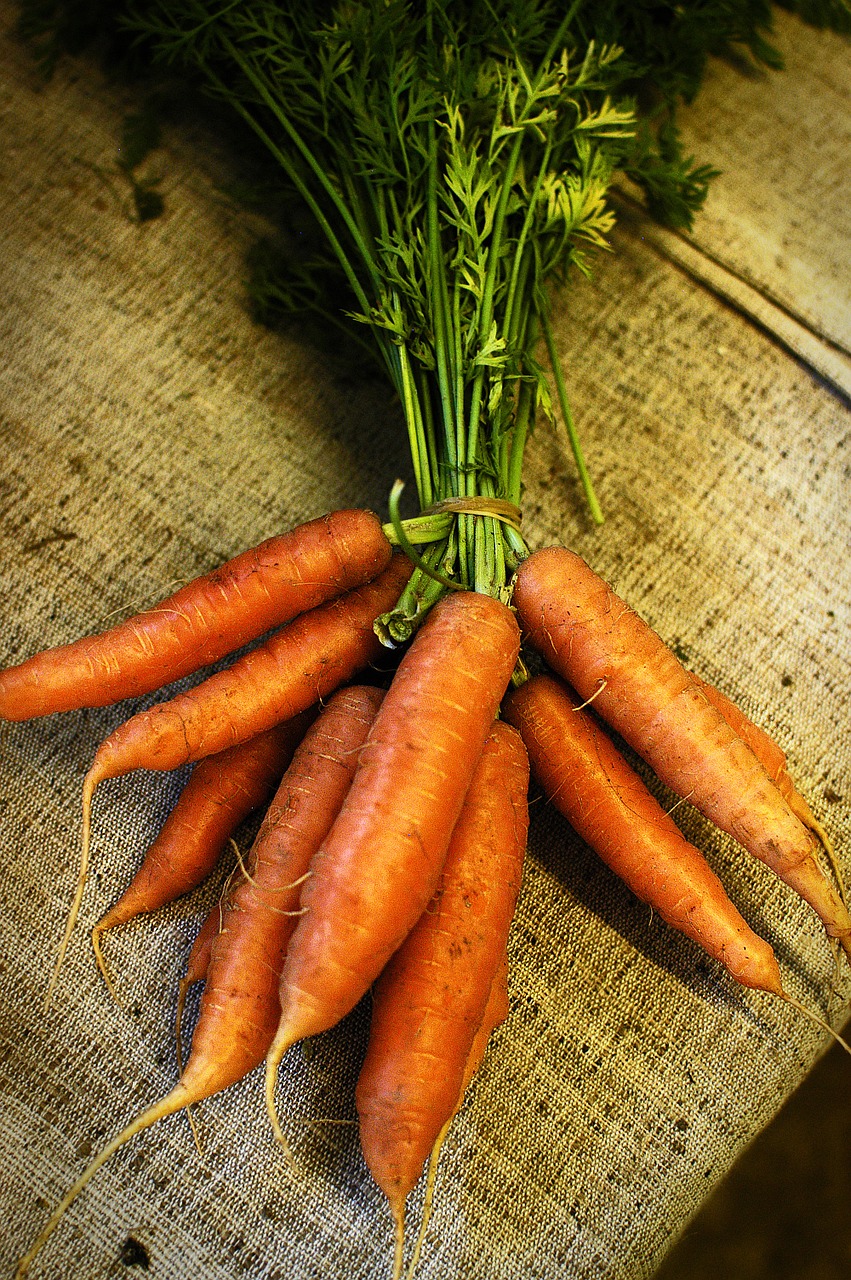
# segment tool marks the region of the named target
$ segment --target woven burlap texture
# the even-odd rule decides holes
[[[255,327],[243,306],[243,255],[257,229],[220,189],[226,160],[202,131],[172,131],[157,156],[167,212],[144,227],[133,223],[115,161],[118,124],[134,100],[86,64],[64,64],[44,87],[26,52],[7,36],[0,50],[2,286],[0,404],[0,662],[88,632],[278,530],[342,504],[383,509],[391,482],[407,465],[397,409],[379,385],[344,381],[309,347]],[[848,407],[765,332],[672,264],[627,220],[589,282],[575,279],[557,307],[559,349],[607,522],[599,532],[588,523],[572,471],[543,425],[530,443],[524,525],[532,545],[563,541],[585,555],[683,656],[775,734],[849,868],[851,508]],[[631,1280],[648,1274],[748,1141],[768,1122],[825,1047],[825,1038],[785,1005],[742,990],[638,903],[540,800],[535,802],[523,894],[511,938],[511,1011],[445,1144],[422,1280]],[[42,1009],[47,979],[76,876],[80,785],[97,744],[128,712],[117,707],[4,727],[0,738],[1,946],[0,1266],[6,1275],[90,1153],[173,1083],[176,982],[216,884],[108,938],[107,952],[124,1004],[113,1005],[94,966],[86,932],[128,882],[186,776],[143,774],[104,784],[96,798],[93,872],[52,1011]],[[41,1280],[121,1276],[121,1245],[133,1236],[162,1280],[298,1280],[389,1275],[391,1223],[358,1153],[352,1093],[369,1017],[362,1007],[338,1029],[286,1060],[279,1096],[300,1172],[289,1172],[270,1138],[257,1074],[197,1109],[205,1156],[198,1158],[184,1116],[170,1118],[117,1155],[72,1210],[32,1271]],[[831,168],[830,137],[818,137],[818,179],[799,127],[809,67],[842,65],[842,44],[784,18],[781,34],[792,56],[783,90],[722,67],[712,74],[731,116],[753,113],[752,136],[781,138],[789,175],[779,193],[760,161],[724,175],[701,234],[724,263],[770,293],[837,341],[847,309],[832,238],[848,211],[838,184],[812,189]],[[834,965],[820,928],[794,895],[683,804],[676,817],[707,854],[746,917],[775,947],[792,994],[824,1010]],[[768,206],[786,215],[800,194],[834,211],[800,278],[797,242],[780,255]],[[748,222],[729,259],[710,241],[733,208]],[[711,96],[687,121],[712,161],[715,126]],[[736,204],[737,180],[754,203]],[[798,94],[796,112],[774,111]]]

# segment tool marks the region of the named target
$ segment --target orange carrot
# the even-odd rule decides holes
[[[362,1149],[369,1169],[388,1200],[397,1228],[397,1270],[401,1263],[405,1200],[417,1181],[441,1130],[457,1109],[463,1089],[465,1070],[505,949],[519,889],[527,835],[529,763],[520,735],[503,722],[496,723],[487,739],[452,836],[436,894],[409,935],[383,971],[374,991],[369,1044],[356,1091]]]
[[[224,912],[221,929],[213,937],[205,988],[189,1059],[175,1088],[134,1120],[93,1159],[62,1200],[19,1265],[15,1276],[22,1277],[68,1208],[107,1159],[127,1141],[162,1118],[228,1087],[258,1065],[267,1051],[278,1021],[278,979],[289,935],[295,923],[300,885],[314,854],[340,808],[381,695],[378,690],[346,689],[335,696],[305,737],[285,775],[253,847],[249,876],[238,886]]]
[[[737,735],[748,744],[785,799],[792,811],[808,829],[812,831],[824,848],[836,876],[841,895],[845,901],[843,874],[828,834],[815,816],[806,800],[796,788],[789,772],[786,755],[768,733],[751,721],[735,703],[714,686],[694,675],[709,700],[721,714]]]
[[[494,1030],[504,1022],[509,1013],[508,988],[508,964],[507,955],[503,954],[492,983],[483,1017],[476,1032],[465,1066],[461,1087],[454,1111],[437,1141],[441,1142],[446,1129],[463,1104],[466,1091],[479,1069],[484,1058],[490,1036]]]
[[[520,634],[511,611],[496,599],[466,591],[445,597],[434,607],[402,661],[377,718],[343,809],[317,856],[301,902],[306,911],[293,937],[281,981],[282,1018],[267,1064],[267,1101],[272,1116],[276,1065],[292,1043],[336,1024],[358,1001],[421,916],[437,884],[451,836],[482,749],[518,655]]]
[[[508,970],[507,957],[503,955],[501,963],[492,985],[484,1015],[476,1034],[466,1063],[462,1085],[455,1108],[438,1135],[429,1157],[420,1228],[405,1274],[407,1280],[412,1280],[417,1266],[430,1221],[439,1156],[452,1122],[463,1104],[468,1086],[478,1071],[484,1057],[492,1031],[504,1022],[509,1012],[508,993]]]
[[[103,932],[145,913],[152,912],[197,887],[213,869],[230,838],[247,816],[271,797],[311,719],[308,712],[244,742],[199,762],[129,887],[93,929],[92,940],[99,966],[109,984],[102,958],[100,942]]]
[[[169,770],[231,747],[305,711],[378,657],[383,649],[372,628],[375,617],[393,605],[413,569],[407,558],[398,554],[376,580],[295,620],[262,645],[193,689],[131,717],[100,745],[83,786],[82,851],[77,885],[48,993],[50,999],[78,913],[88,871],[92,796],[101,781],[141,768]]]
[[[550,548],[533,554],[519,567],[513,599],[524,629],[551,666],[571,683],[584,701],[593,699],[595,709],[651,766],[663,781],[770,867],[814,908],[830,936],[836,937],[851,960],[851,916],[816,862],[814,840],[791,810],[749,746],[738,736],[668,647],[578,556],[564,548]]]
[[[380,656],[382,648],[372,628],[375,617],[393,604],[413,569],[406,557],[398,554],[377,579],[296,619],[256,649],[189,690],[137,714],[116,729],[100,746],[86,782],[91,790],[98,782],[139,768],[169,770],[238,744],[309,708]]]
[[[340,690],[332,697],[297,752],[269,808],[252,851],[247,877],[240,880],[227,904],[221,929],[213,938],[202,1008],[213,1012],[238,1001],[246,1010],[241,1044],[230,1049],[242,1062],[239,1078],[263,1060],[279,1022],[278,983],[288,943],[300,917],[302,887],[315,854],[339,812],[354,775],[360,753],[384,695],[380,689],[358,686]],[[196,1028],[192,1047],[211,1059],[221,1057],[219,1018],[209,1016]]]
[[[157,689],[214,662],[277,626],[375,577],[388,563],[392,549],[375,514],[356,510],[335,512],[259,544],[209,574],[199,577],[159,604],[101,634],[45,651],[0,673],[0,719],[20,720],[78,708],[103,706]]]
[[[701,853],[689,843],[595,721],[579,707],[578,699],[554,678],[539,674],[512,692],[506,701],[505,715],[523,735],[534,774],[548,797],[579,834],[640,899],[648,903],[668,923],[690,937],[743,985],[783,995],[781,976],[771,947],[748,927]]]
[[[778,788],[788,798],[788,790],[792,785],[788,772],[786,756],[776,742],[764,731],[751,721],[731,699],[695,673],[691,672],[692,679],[699,685],[712,705],[719,711],[735,733],[747,743]]]

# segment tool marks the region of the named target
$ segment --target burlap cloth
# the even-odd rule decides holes
[[[380,386],[341,381],[311,349],[254,327],[243,306],[243,254],[254,231],[220,191],[215,145],[175,133],[158,154],[167,214],[141,228],[127,217],[127,193],[114,172],[118,122],[133,100],[85,66],[67,65],[43,88],[26,52],[5,37],[0,55],[2,355],[0,505],[1,657],[9,661],[97,626],[273,532],[344,503],[384,508],[387,489],[406,464],[396,409]],[[629,214],[590,284],[577,279],[559,306],[558,340],[607,524],[590,527],[572,473],[544,428],[530,445],[525,511],[530,542],[566,541],[589,559],[701,671],[775,733],[849,868],[850,514],[848,404],[783,345],[665,256]],[[696,1208],[822,1053],[826,1040],[792,1010],[741,990],[635,900],[542,803],[535,804],[524,889],[511,943],[511,1012],[446,1143],[422,1277],[625,1279],[649,1275]],[[142,774],[104,785],[96,800],[94,870],[52,1013],[41,1004],[77,868],[79,786],[96,745],[125,713],[107,708],[4,729],[0,750],[3,1107],[0,1254],[5,1275],[91,1151],[173,1083],[175,983],[214,886],[115,934],[107,944],[126,1007],[113,1006],[94,968],[86,931],[127,883],[184,779]],[[289,1174],[270,1139],[256,1075],[199,1108],[205,1158],[198,1158],[182,1115],[137,1140],[102,1171],[37,1262],[37,1277],[118,1277],[128,1235],[146,1248],[151,1275],[170,1280],[386,1276],[390,1221],[357,1150],[352,1120],[352,1089],[367,1023],[364,1009],[287,1065],[280,1089],[301,1172]],[[841,370],[848,339],[848,194],[841,181],[847,159],[846,49],[784,18],[780,36],[792,64],[781,80],[719,66],[686,123],[703,155],[725,169],[697,235],[698,256],[782,307],[775,312],[834,340],[823,352]],[[775,946],[793,994],[824,1009],[833,965],[819,925],[787,889],[683,805],[677,812],[754,926]]]

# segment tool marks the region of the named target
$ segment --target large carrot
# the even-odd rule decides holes
[[[76,921],[88,871],[92,797],[99,782],[140,768],[169,770],[231,747],[301,713],[378,658],[382,648],[373,630],[373,619],[394,604],[413,567],[405,556],[397,554],[378,579],[296,619],[258,648],[189,691],[137,714],[114,731],[99,747],[83,785],[82,851],[77,885],[47,997],[49,1001]]]
[[[534,553],[519,567],[513,599],[525,631],[553,668],[566,678],[585,701],[593,698],[594,708],[679,796],[687,798],[704,814],[764,862],[811,905],[851,960],[851,917],[837,893],[818,867],[813,838],[792,811],[748,745],[738,736],[669,648],[580,557],[563,548],[550,548]]]
[[[536,675],[511,693],[506,701],[505,715],[521,731],[535,775],[547,796],[585,841],[634,892],[672,926],[691,937],[741,984],[783,995],[780,972],[771,947],[749,928],[701,853],[684,836],[608,738],[563,684],[549,676]]]
[[[212,663],[267,631],[375,577],[388,563],[392,550],[376,516],[364,510],[335,512],[253,547],[209,574],[193,580],[169,598],[104,633],[44,651],[0,673],[0,719],[20,720],[78,708],[102,706],[152,691]]]
[[[279,1022],[278,979],[289,936],[295,924],[301,882],[315,852],[336,816],[355,770],[358,756],[382,694],[373,688],[345,689],[332,699],[295,754],[253,847],[248,877],[242,881],[224,910],[221,929],[215,934],[210,951],[206,983],[188,1062],[177,1085],[163,1098],[140,1115],[102,1149],[68,1191],[17,1268],[16,1277],[22,1277],[67,1210],[100,1167],[127,1141],[160,1119],[228,1087],[261,1063]]]
[[[445,597],[433,608],[400,665],[377,718],[343,809],[316,859],[302,899],[306,911],[292,939],[281,983],[282,1020],[267,1062],[267,1101],[272,1115],[276,1065],[292,1043],[336,1024],[359,1000],[420,917],[436,887],[451,836],[482,749],[518,655],[519,631],[512,612],[496,599],[469,591]]]
[[[144,913],[152,912],[197,887],[211,873],[232,835],[248,815],[271,798],[310,721],[306,712],[249,740],[199,762],[128,888],[94,927],[91,938],[99,966],[109,984],[101,952],[101,934]]]
[[[374,992],[369,1044],[356,1089],[362,1150],[370,1172],[388,1200],[397,1227],[396,1275],[401,1269],[405,1203],[443,1127],[456,1111],[463,1089],[465,1069],[502,960],[520,886],[528,825],[529,762],[520,735],[503,722],[496,722],[486,742],[455,827],[435,897],[381,975]]]

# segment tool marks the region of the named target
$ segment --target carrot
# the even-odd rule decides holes
[[[564,548],[548,548],[529,557],[518,570],[513,600],[524,629],[551,666],[572,684],[584,701],[593,699],[595,709],[680,797],[688,798],[701,812],[759,858],[808,902],[851,959],[851,916],[816,862],[814,840],[791,810],[749,746],[734,731],[668,647],[578,556]]]
[[[507,956],[503,955],[501,963],[492,985],[484,1015],[477,1031],[466,1063],[462,1085],[455,1109],[439,1133],[429,1157],[420,1229],[411,1254],[405,1276],[407,1280],[412,1280],[417,1266],[430,1221],[438,1161],[443,1144],[455,1117],[462,1107],[468,1086],[478,1071],[485,1054],[490,1037],[494,1029],[504,1022],[509,1012],[508,993],[508,969]]]
[[[842,871],[828,834],[813,813],[808,803],[795,786],[788,769],[788,762],[785,754],[777,743],[760,727],[751,721],[734,702],[714,686],[692,673],[709,700],[721,714],[737,735],[747,743],[768,773],[794,813],[822,844],[835,875],[842,899],[847,902]]]
[[[511,611],[496,599],[465,591],[443,598],[431,611],[401,663],[375,723],[342,811],[317,855],[301,902],[306,911],[293,937],[281,981],[281,1023],[267,1061],[267,1102],[273,1118],[276,1064],[293,1042],[335,1025],[356,1004],[419,919],[435,889],[454,828],[479,757],[519,652],[519,631]]]
[[[519,890],[527,835],[529,763],[520,735],[503,722],[496,722],[485,744],[451,839],[437,891],[422,916],[384,970],[375,988],[369,1044],[356,1089],[362,1150],[370,1172],[388,1200],[397,1230],[396,1276],[401,1270],[405,1204],[443,1127],[457,1109],[463,1086],[465,1069],[505,948]]]
[[[99,747],[86,783],[90,790],[101,781],[139,768],[169,770],[230,747],[295,716],[322,699],[380,655],[382,648],[373,630],[373,619],[393,602],[411,573],[411,563],[399,554],[377,579],[297,618],[263,644],[193,688],[137,714],[116,729]]]
[[[479,1069],[484,1058],[490,1036],[494,1030],[504,1022],[509,1013],[508,986],[508,957],[504,953],[492,983],[483,1017],[476,1032],[467,1060],[455,1110],[438,1138],[439,1143],[445,1134],[446,1129],[463,1104],[466,1091]]]
[[[127,922],[143,913],[150,913],[197,887],[215,866],[230,837],[249,814],[271,798],[310,720],[307,712],[245,742],[199,762],[130,885],[106,915],[93,927],[92,942],[98,964],[111,990],[111,984],[102,958],[101,937],[106,930]]]
[[[99,1152],[68,1191],[17,1268],[16,1277],[22,1277],[67,1210],[102,1165],[129,1140],[164,1117],[208,1097],[240,1079],[261,1062],[275,1032],[279,1014],[277,986],[288,938],[295,924],[300,885],[316,849],[330,827],[352,779],[359,752],[382,696],[376,688],[345,689],[333,697],[296,752],[253,847],[250,874],[238,887],[224,911],[221,928],[213,938],[205,987],[189,1059],[175,1088],[131,1122]]]
[[[535,775],[549,799],[586,842],[641,900],[648,903],[665,921],[694,940],[743,985],[783,995],[781,975],[771,947],[750,929],[727,895],[721,883],[700,852],[689,843],[595,721],[579,707],[577,698],[551,676],[536,675],[511,693],[506,701],[505,715],[521,732]]]
[[[99,782],[140,768],[169,770],[236,745],[306,710],[377,658],[383,649],[373,630],[374,617],[392,606],[411,572],[411,563],[399,554],[376,580],[296,619],[262,645],[193,689],[131,717],[102,743],[83,784],[82,851],[77,885],[47,997],[51,997],[78,913],[88,872],[92,797]]]
[[[370,512],[354,510],[332,513],[259,544],[207,575],[199,577],[162,602],[103,633],[38,653],[20,664],[0,672],[0,719],[21,720],[84,707],[99,707],[156,690],[221,658],[268,631],[374,577],[386,567],[392,550],[377,517]]]

